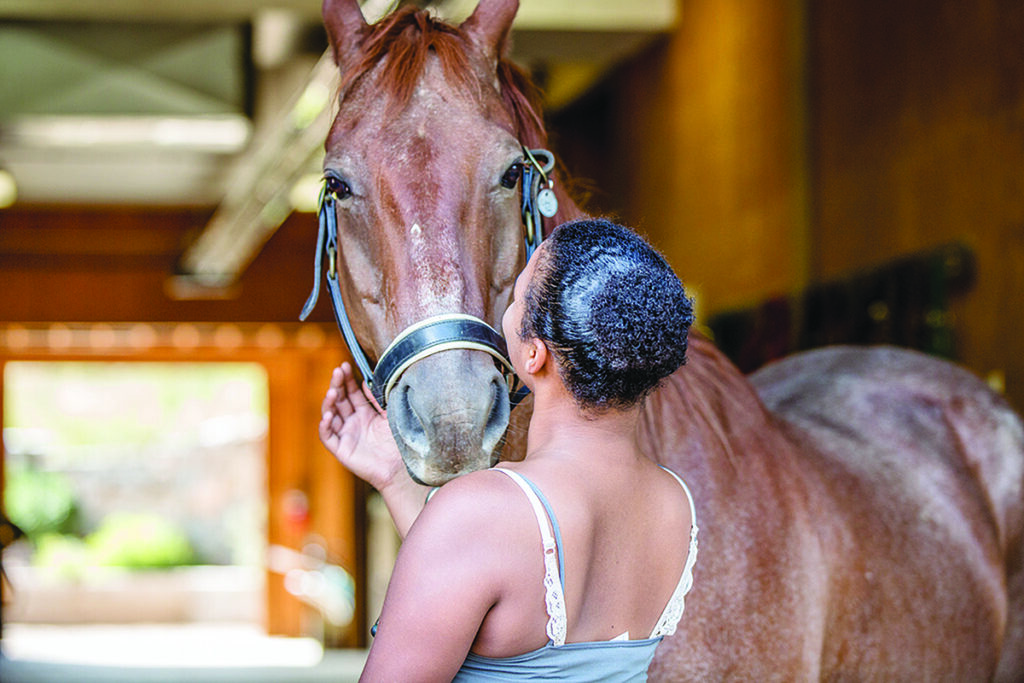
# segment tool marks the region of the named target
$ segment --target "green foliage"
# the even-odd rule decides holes
[[[254,363],[139,363],[10,361],[3,365],[3,423],[7,478],[4,500],[8,517],[24,531],[37,551],[33,562],[66,571],[104,565],[134,568],[167,567],[196,563],[197,558],[182,529],[153,515],[109,514],[113,509],[143,507],[145,495],[133,494],[121,501],[116,497],[137,478],[155,476],[145,466],[152,460],[167,468],[175,458],[185,467],[196,467],[189,458],[228,432],[228,437],[257,438],[257,429],[265,426],[268,404],[266,371]],[[175,479],[155,496],[157,505],[182,504],[177,517],[204,524],[207,513],[194,511],[189,500],[174,500],[181,482]],[[80,538],[84,519],[102,519],[101,526],[84,541]],[[96,495],[92,482],[104,479],[104,472],[110,472],[109,496]],[[254,517],[247,506],[242,512]]]
[[[98,529],[83,540],[73,536],[51,533],[40,535],[32,563],[67,578],[77,578],[86,568],[103,566],[136,569],[158,569],[193,564],[196,559],[187,537],[176,525],[156,515],[143,513],[114,513],[105,518]]]
[[[118,566],[138,569],[161,568],[193,564],[196,559],[187,537],[179,527],[157,515],[142,513],[113,513],[105,518],[98,529],[86,538],[94,564],[101,566]]]
[[[33,558],[33,563],[37,566],[44,567],[61,577],[71,579],[78,578],[85,567],[91,564],[89,547],[80,539],[73,536],[51,533],[40,536],[36,542],[36,549]]]
[[[8,518],[25,532],[26,536],[35,544],[41,536],[47,534],[69,530],[75,511],[75,497],[71,486],[66,477],[60,474],[24,468],[11,468],[4,491],[4,500]]]

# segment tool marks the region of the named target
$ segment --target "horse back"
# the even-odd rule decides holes
[[[1006,681],[1021,676],[1020,652],[1024,650],[1024,583],[1022,553],[1024,446],[1020,420],[1004,401],[966,371],[922,355],[890,349],[837,348],[794,356],[757,373],[749,383],[706,340],[696,339],[690,363],[650,400],[641,435],[664,463],[687,477],[695,494],[702,537],[693,593],[678,635],[664,643],[650,672],[653,680],[732,678],[767,680],[884,679],[991,680],[997,669]]]
[[[1024,679],[1024,430],[1019,416],[978,377],[958,366],[920,353],[888,347],[833,347],[797,355],[757,372],[750,378],[767,408],[780,418],[797,442],[807,444],[821,484],[846,512],[838,530],[851,535],[850,542],[830,543],[827,547],[864,554],[878,565],[865,567],[865,586],[874,597],[856,605],[838,604],[843,616],[830,623],[848,632],[880,618],[888,626],[875,630],[875,642],[868,642],[889,675],[903,667],[921,680],[931,666],[934,679],[1018,681]],[[857,572],[837,572],[844,582],[854,578]]]

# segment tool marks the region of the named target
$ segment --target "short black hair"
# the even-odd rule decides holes
[[[525,296],[521,337],[542,339],[556,358],[561,378],[582,409],[628,409],[644,399],[661,381],[685,363],[689,328],[694,319],[692,303],[680,281],[662,255],[634,231],[605,219],[584,219],[559,225],[546,240]]]

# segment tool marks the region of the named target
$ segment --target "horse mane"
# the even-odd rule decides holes
[[[436,55],[444,72],[457,87],[481,96],[480,84],[473,76],[469,55],[476,48],[464,31],[431,16],[427,11],[408,6],[396,11],[376,23],[361,28],[361,57],[351,61],[342,74],[340,92],[345,93],[378,64],[384,62],[377,86],[391,93],[395,107],[404,107],[409,101],[431,53]],[[524,71],[503,56],[498,59],[497,76],[502,100],[513,121],[517,138],[527,147],[542,147],[548,137],[541,117],[541,93]]]

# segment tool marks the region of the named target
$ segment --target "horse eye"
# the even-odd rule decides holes
[[[516,162],[507,169],[500,180],[500,184],[507,189],[511,189],[515,188],[517,184],[522,171],[522,165],[520,162]]]
[[[333,175],[325,176],[327,191],[335,196],[338,200],[342,200],[351,196],[352,192],[348,183]]]

